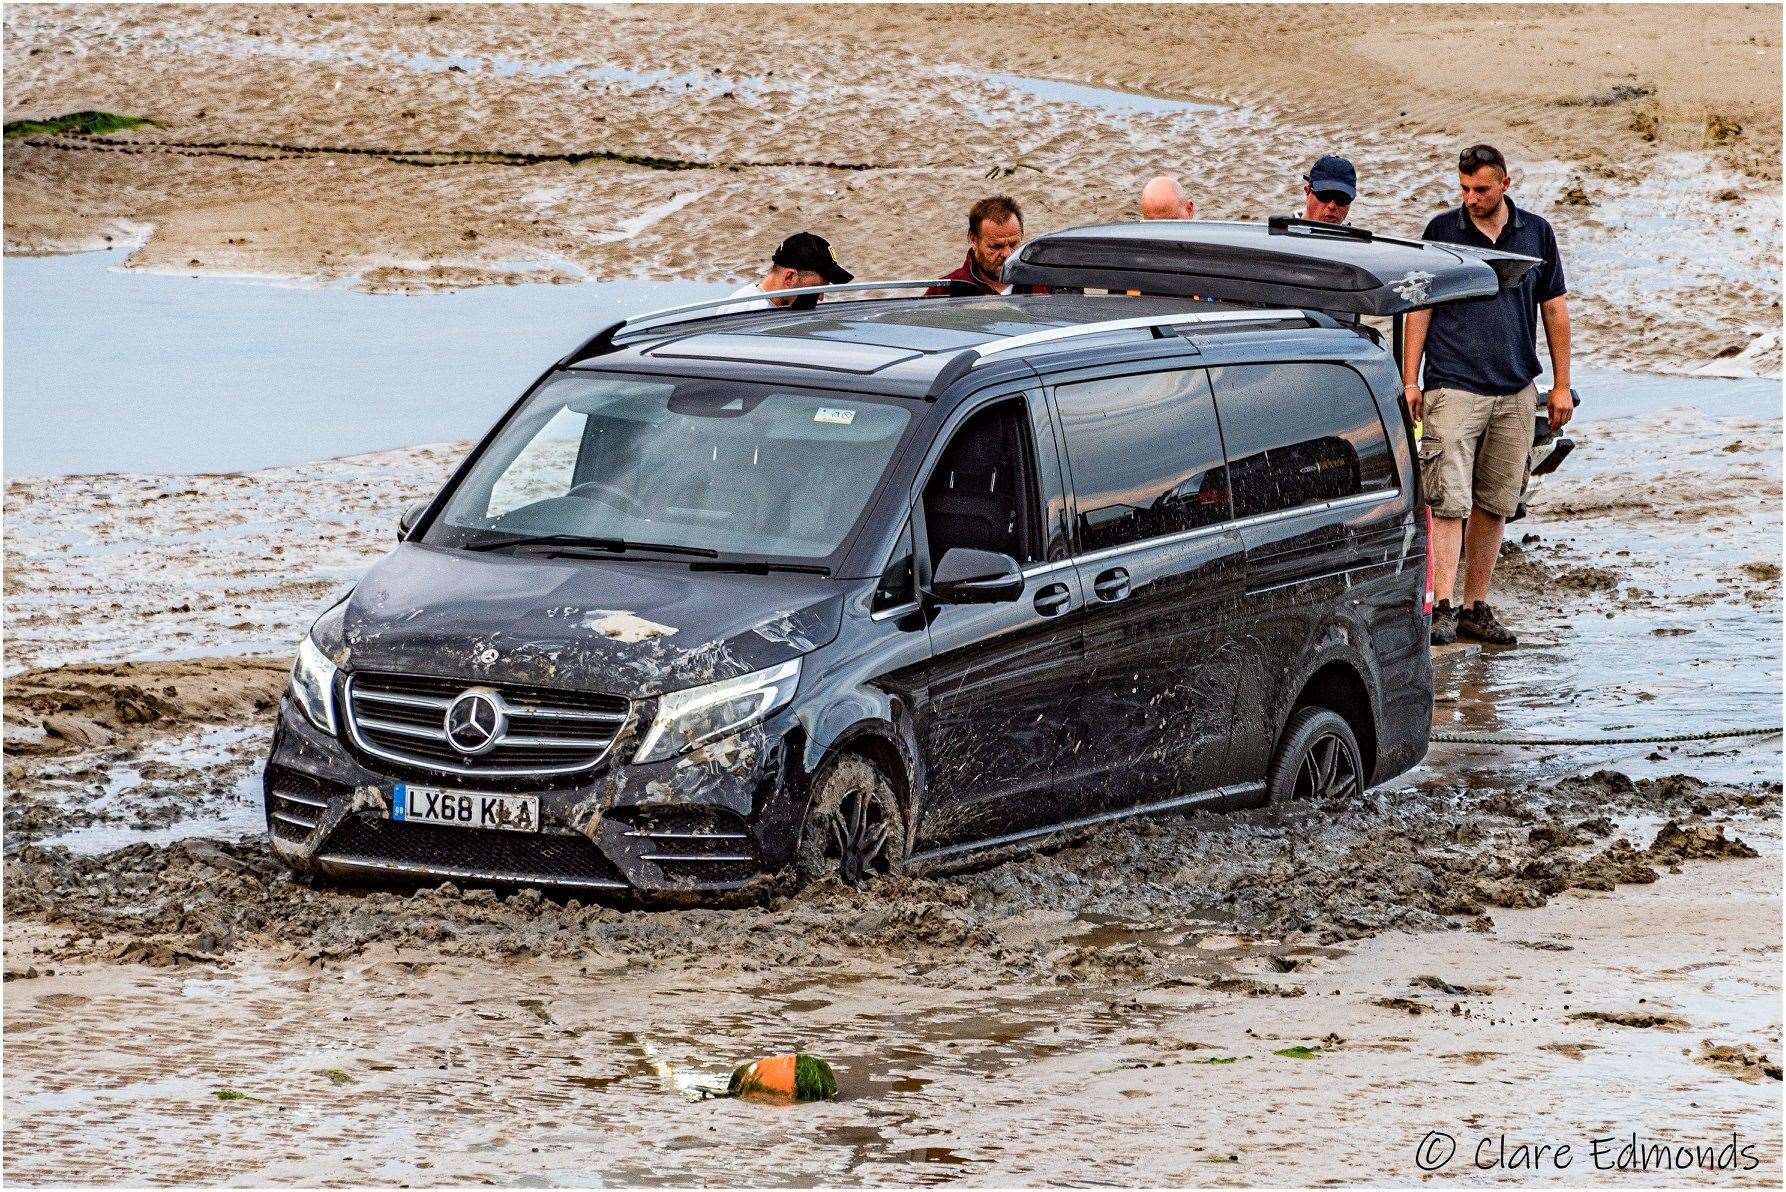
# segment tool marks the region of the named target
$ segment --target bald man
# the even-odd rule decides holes
[[[1188,198],[1177,180],[1169,176],[1160,175],[1150,180],[1143,188],[1140,199],[1140,212],[1143,220],[1180,219],[1188,220],[1193,218],[1194,202]]]

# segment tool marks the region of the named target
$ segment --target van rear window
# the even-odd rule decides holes
[[[1236,516],[1244,518],[1395,488],[1394,467],[1381,417],[1361,377],[1343,365],[1317,362],[1230,366],[1210,369],[1233,484]]]

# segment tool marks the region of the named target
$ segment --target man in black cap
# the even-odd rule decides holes
[[[1356,174],[1353,164],[1342,156],[1324,155],[1318,159],[1304,179],[1305,207],[1303,217],[1312,221],[1334,224],[1345,224],[1351,203],[1357,195]]]
[[[799,232],[787,237],[773,253],[771,268],[760,282],[746,286],[735,292],[733,297],[749,300],[722,308],[721,313],[732,313],[776,307],[811,307],[819,295],[799,295],[788,297],[771,297],[776,291],[848,283],[854,276],[835,262],[827,240],[808,232]]]

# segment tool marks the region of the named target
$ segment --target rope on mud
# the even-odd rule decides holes
[[[183,156],[208,156],[251,161],[273,161],[315,156],[362,155],[413,166],[579,164],[597,160],[667,171],[803,168],[858,172],[883,169],[915,168],[910,165],[806,160],[719,162],[690,160],[619,151],[595,150],[560,152],[488,150],[413,149],[347,146],[313,146],[247,141],[116,140],[95,136],[69,135],[26,137],[24,145],[64,151],[92,151],[134,154],[156,153]],[[916,163],[917,168],[931,168],[941,163]]]
[[[1478,745],[1553,746],[1678,743],[1741,737],[1758,737],[1782,734],[1781,725],[1769,728],[1732,729],[1662,736],[1628,737],[1537,738],[1499,734],[1480,734],[1432,733],[1431,742]]]

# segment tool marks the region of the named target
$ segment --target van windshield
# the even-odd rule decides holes
[[[693,553],[821,560],[838,550],[863,512],[910,422],[907,410],[892,402],[793,387],[724,381],[573,374],[549,380],[499,433],[456,487],[424,540],[437,545],[477,547],[517,536],[568,536],[683,548]]]

